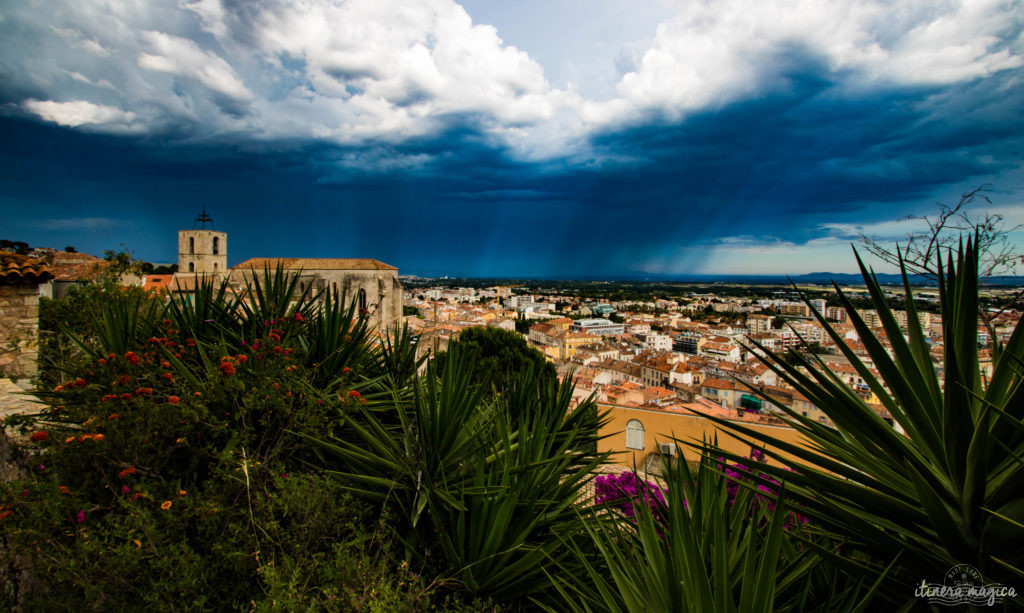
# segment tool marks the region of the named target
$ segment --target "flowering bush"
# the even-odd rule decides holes
[[[412,604],[431,592],[410,575],[395,576],[397,561],[387,541],[368,542],[363,535],[376,529],[367,509],[349,498],[341,484],[322,475],[301,470],[314,455],[296,434],[332,435],[344,422],[345,410],[368,397],[351,387],[359,371],[372,378],[372,355],[364,328],[338,316],[332,323],[339,340],[329,350],[345,362],[329,362],[320,350],[321,313],[311,312],[235,320],[233,333],[194,319],[171,303],[168,317],[139,321],[133,330],[101,329],[97,337],[78,339],[88,353],[66,356],[53,388],[36,392],[49,406],[39,414],[12,420],[31,434],[18,459],[30,469],[23,478],[0,485],[0,520],[6,543],[0,553],[9,569],[30,568],[43,585],[36,592],[0,593],[0,603],[19,600],[42,610],[109,609],[113,602],[130,609],[165,605],[172,594],[181,609],[226,610],[245,607],[264,598],[314,608],[330,607],[328,600],[354,603],[371,591],[390,594],[397,608],[423,608]],[[325,389],[309,384],[315,375],[331,382]]]
[[[635,472],[630,471],[617,474],[602,475],[595,477],[595,504],[613,504],[626,518],[635,519],[636,515],[635,504],[645,504],[656,518],[661,516],[660,509],[664,507],[665,501],[664,493],[661,487],[648,481],[639,478]]]
[[[723,472],[726,478],[727,499],[730,507],[734,506],[741,487],[754,487],[759,493],[754,496],[750,513],[756,513],[764,510],[769,514],[775,510],[775,501],[779,494],[780,483],[776,478],[762,471],[758,471],[741,463],[723,464],[723,460],[719,458],[718,469]],[[790,530],[798,524],[806,523],[808,519],[804,516],[796,512],[791,512],[786,515],[785,526]],[[754,463],[764,463],[766,459],[763,450],[752,448],[749,457]]]
[[[628,518],[635,521],[637,510],[635,505],[644,504],[657,522],[663,523],[666,490],[656,484],[641,478],[634,472],[628,471],[616,474],[602,475],[595,478],[595,504],[610,504]],[[729,509],[733,508],[740,497],[741,488],[748,487],[757,489],[749,510],[750,514],[762,514],[762,522],[774,511],[780,485],[778,479],[740,463],[726,464],[720,458],[716,469],[725,476],[726,499]],[[789,512],[784,523],[788,529],[808,521],[806,517],[796,512]],[[764,452],[758,449],[751,449],[749,458],[755,463],[765,462]],[[684,496],[683,505],[687,504]]]

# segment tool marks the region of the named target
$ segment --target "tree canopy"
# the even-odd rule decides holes
[[[494,327],[472,327],[464,330],[453,344],[457,344],[466,351],[473,369],[473,380],[496,386],[500,390],[506,390],[511,375],[524,371],[529,364],[544,378],[556,379],[557,374],[553,365],[547,362],[541,353],[528,345],[525,339],[517,333]],[[447,359],[446,353],[442,352],[437,357],[439,372],[443,372]]]

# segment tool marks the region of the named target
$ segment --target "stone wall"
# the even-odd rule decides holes
[[[38,286],[0,285],[0,375],[14,379],[33,377],[37,370],[38,344],[38,307],[39,303]]]
[[[402,290],[397,271],[393,269],[376,270],[328,269],[315,269],[311,268],[300,271],[286,270],[289,274],[298,274],[302,289],[311,283],[315,291],[328,290],[338,292],[339,296],[343,294],[348,301],[358,301],[362,290],[365,300],[365,306],[370,323],[378,331],[390,331],[401,327],[402,319]],[[262,281],[263,272],[234,268],[231,275],[232,282],[241,288],[247,279],[251,283],[253,274]]]

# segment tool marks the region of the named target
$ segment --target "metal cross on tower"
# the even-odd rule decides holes
[[[206,229],[205,227],[207,223],[211,224],[212,228],[213,221],[211,217],[207,214],[206,209],[204,204],[201,214],[195,218],[194,223],[199,223],[202,229]]]

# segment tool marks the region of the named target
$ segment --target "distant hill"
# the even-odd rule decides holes
[[[864,283],[861,274],[822,272],[813,272],[808,274],[792,276],[792,280],[797,283],[823,283],[827,284],[833,281],[842,285],[860,285]],[[994,286],[1019,287],[1024,285],[1024,276],[993,276],[986,280],[985,285]],[[881,284],[902,284],[902,279],[899,274],[877,273],[876,276]],[[910,280],[913,285],[934,285],[934,282],[920,275],[911,275]]]

